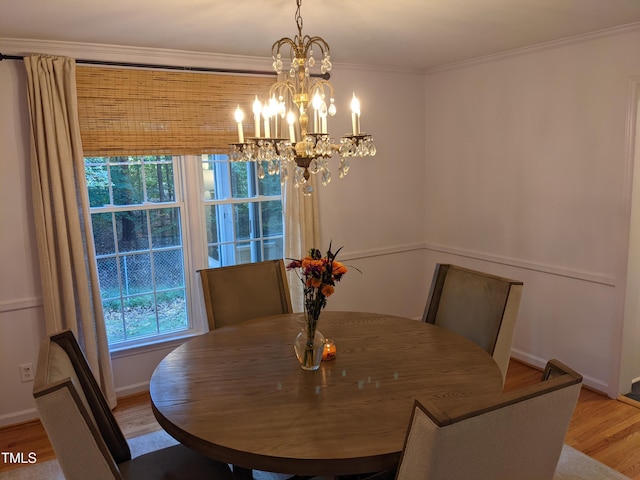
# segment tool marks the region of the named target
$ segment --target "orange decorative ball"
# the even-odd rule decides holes
[[[333,360],[336,356],[336,346],[332,339],[325,339],[324,345],[323,356],[322,360],[324,361],[328,361]]]

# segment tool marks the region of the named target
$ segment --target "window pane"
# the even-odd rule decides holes
[[[247,239],[252,238],[251,220],[250,215],[251,212],[249,203],[242,203],[233,205],[235,234],[237,239]]]
[[[259,252],[260,247],[259,242],[238,242],[235,247],[236,264],[242,264],[254,262],[260,260],[260,258],[256,256],[256,252]]]
[[[159,290],[165,290],[175,288],[184,288],[185,284],[184,280],[183,255],[182,249],[168,249],[170,250],[154,251],[153,255],[156,289]]]
[[[153,248],[172,246],[178,246],[182,244],[180,222],[180,213],[178,208],[166,208],[164,209],[155,209],[149,211],[149,215],[151,231],[152,245]]]
[[[143,203],[144,199],[142,177],[142,168],[138,161],[130,163],[113,164],[110,168],[113,185],[113,205],[134,205]],[[125,161],[127,157],[120,157]]]
[[[217,223],[217,214],[218,206],[205,206],[205,226],[207,234],[207,242],[211,244],[219,242]]]
[[[260,203],[262,224],[262,237],[269,237],[278,235],[283,236],[283,221],[282,202],[279,200],[275,201],[262,202]]]
[[[173,163],[171,157],[161,157],[146,157],[145,166],[145,177],[148,202],[168,202],[175,201],[174,180]],[[155,162],[153,159],[159,159]]]
[[[185,294],[185,289],[164,292],[158,295],[157,299],[158,309],[158,324],[160,333],[166,333],[183,330],[188,328],[188,321]]]
[[[97,157],[99,158],[89,158],[85,159],[85,174],[88,192],[90,207],[98,207],[110,204],[109,182],[109,172],[106,163],[106,159]]]
[[[124,299],[124,308],[125,334],[128,339],[155,334],[158,333],[155,299],[153,294],[130,297]]]
[[[124,328],[124,318],[122,305],[119,297],[117,300],[103,301],[103,307],[107,336],[110,343],[114,343],[126,340]]]
[[[118,247],[119,252],[126,252],[149,248],[147,225],[147,218],[146,211],[141,210],[131,211],[115,213],[117,235]]]
[[[119,298],[120,294],[120,287],[116,257],[97,258],[98,274],[102,299],[108,299]]]
[[[208,251],[208,268],[214,268],[222,266],[221,262],[220,247],[218,244],[213,246],[209,246]]]
[[[127,255],[120,257],[120,273],[122,286],[124,295],[130,295],[151,292],[153,291],[153,278],[151,270],[151,256],[148,252],[144,254],[139,254]]]
[[[115,252],[113,217],[112,213],[102,213],[100,214],[92,214],[91,216],[94,241],[96,255],[114,254]]]
[[[284,247],[283,246],[283,237],[275,237],[263,241],[263,251],[264,253],[263,260],[274,260],[278,259],[283,258]]]
[[[255,192],[250,191],[250,180],[248,173],[249,169],[252,164],[248,162],[230,162],[231,172],[231,182],[232,198],[247,198],[255,196]]]
[[[263,178],[258,180],[258,184],[259,190],[260,195],[269,196],[277,196],[281,195],[281,182],[279,174],[272,175],[266,174]]]
[[[208,162],[204,161],[206,162],[202,162],[202,176],[204,191],[204,197],[206,200],[217,199],[216,195],[214,166],[213,162]]]

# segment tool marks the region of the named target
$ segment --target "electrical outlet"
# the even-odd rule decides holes
[[[22,383],[23,382],[29,382],[34,380],[34,376],[33,367],[32,363],[26,363],[28,364],[23,364],[19,365],[20,375]]]

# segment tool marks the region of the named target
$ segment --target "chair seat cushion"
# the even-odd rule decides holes
[[[182,445],[177,445],[154,451],[122,463],[118,465],[124,480],[157,480],[161,479],[172,480],[198,480],[202,479],[213,480],[233,480],[234,477],[228,465],[208,458]]]

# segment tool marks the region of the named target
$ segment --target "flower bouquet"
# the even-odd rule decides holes
[[[342,247],[338,249],[335,253],[331,251],[331,243],[325,257],[318,249],[312,248],[307,256],[299,260],[292,260],[287,266],[287,270],[295,270],[303,284],[305,323],[302,330],[298,335],[294,348],[303,369],[310,370],[315,370],[319,367],[324,345],[324,338],[321,333],[316,330],[321,311],[326,306],[327,300],[334,292],[336,282],[340,281],[343,275],[349,270],[340,262],[336,258]]]

